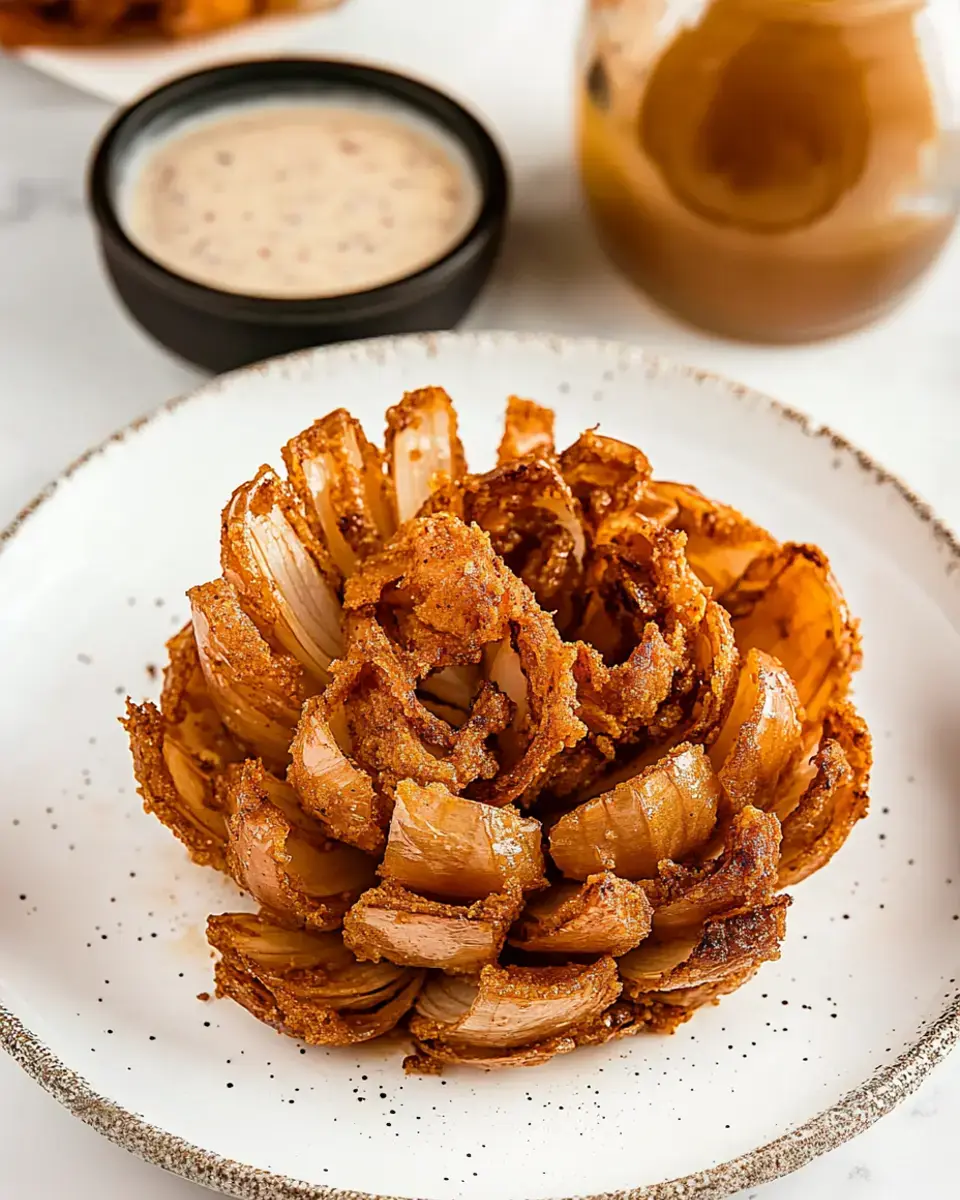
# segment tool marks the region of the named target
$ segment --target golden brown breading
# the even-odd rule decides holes
[[[633,516],[642,513],[642,503],[651,474],[650,462],[639,449],[617,439],[597,434],[595,430],[587,430],[560,455],[561,473],[581,504],[589,529],[596,530],[607,515],[621,513]]]
[[[732,616],[738,647],[744,655],[751,647],[761,649],[780,661],[792,677],[808,721],[817,723],[832,703],[845,697],[853,673],[859,668],[861,657],[859,623],[851,617],[843,596],[833,576],[828,559],[818,547],[787,543],[776,551],[755,560],[721,600]]]
[[[396,529],[393,498],[380,451],[367,440],[359,423],[345,409],[338,409],[291,439],[282,450],[291,483],[297,493],[316,536],[327,548],[341,574],[349,578],[363,559],[381,548]]]
[[[546,892],[532,897],[509,937],[510,944],[527,952],[577,956],[596,954],[623,955],[644,940],[651,930],[652,909],[643,888],[610,872],[591,875],[581,884],[562,882],[554,885]]]
[[[451,974],[474,974],[484,966],[497,960],[510,926],[518,916],[523,903],[522,893],[518,885],[511,881],[504,892],[494,894],[468,905],[459,905],[424,898],[396,883],[388,881],[362,895],[346,915],[344,922],[344,942],[360,960],[378,962],[383,958],[402,966],[439,969]]]
[[[317,690],[317,684],[308,677],[299,663],[288,653],[272,650],[243,609],[235,589],[221,578],[188,591],[199,658],[211,699],[226,727],[241,743],[247,745],[271,767],[284,768],[289,758],[289,747],[304,700]]]
[[[619,783],[613,790],[589,800],[562,816],[550,829],[550,856],[568,878],[584,879],[597,872],[609,870],[626,879],[655,879],[658,864],[665,859],[685,859],[707,844],[715,826],[722,788],[701,745],[681,744],[633,778]]]
[[[501,687],[522,712],[522,724],[515,731],[522,748],[515,759],[475,788],[477,797],[492,803],[508,803],[533,787],[546,771],[552,758],[581,739],[586,729],[575,715],[574,647],[564,645],[552,621],[538,606],[533,596],[493,552],[488,535],[446,513],[408,522],[383,552],[368,559],[348,583],[344,600],[346,612],[376,617],[396,648],[393,654],[408,671],[411,689],[433,672],[449,667],[481,663],[486,647],[510,638],[519,662],[522,696]]]
[[[339,933],[286,929],[261,914],[233,913],[209,917],[207,931],[208,942],[221,954],[215,970],[218,997],[230,997],[262,1021],[309,1044],[352,1045],[379,1037],[393,1029],[410,1009],[423,983],[424,973],[388,964],[359,963],[345,946]]]
[[[409,779],[400,782],[380,874],[386,879],[395,881],[414,891],[462,900],[478,900],[509,889],[512,884],[525,891],[545,886],[540,823],[533,818],[524,818],[513,806],[494,806],[453,795],[440,785],[419,786]]]
[[[682,933],[666,938],[651,938],[617,961],[626,996],[634,999],[663,999],[669,1001],[671,991],[720,984],[779,957],[781,943],[785,934],[786,910],[790,903],[789,897],[781,896],[748,909],[735,910],[710,919],[691,933]]]
[[[576,598],[580,590],[586,543],[580,506],[554,464],[541,458],[530,457],[523,460],[505,463],[483,475],[466,475],[456,484],[446,481],[432,493],[421,510],[423,517],[440,512],[452,513],[468,524],[475,523],[490,535],[492,548],[530,589],[541,606],[552,613],[561,632],[569,627],[577,613]]]
[[[771,899],[776,888],[781,839],[780,823],[775,816],[747,806],[733,818],[727,830],[721,856],[700,867],[688,868],[665,862],[660,864],[657,879],[645,886],[654,908],[653,933],[662,941],[676,934],[697,928],[710,917],[737,909],[754,907]]]
[[[352,846],[332,840],[320,824],[301,809],[294,791],[283,782],[269,775],[258,760],[250,760],[228,773],[224,801],[229,814],[227,821],[228,846],[227,865],[236,882],[280,922],[326,930],[339,928],[350,905],[376,880],[376,861]]]
[[[512,395],[508,398],[504,431],[498,450],[498,463],[503,464],[532,455],[544,459],[552,459],[555,455],[554,431],[555,419],[553,410],[539,405],[531,400]]]
[[[684,535],[672,533],[638,516],[613,514],[600,523],[588,561],[585,583],[587,598],[577,636],[597,653],[581,656],[585,684],[586,717],[592,708],[608,714],[603,731],[617,737],[637,734],[643,727],[654,741],[670,738],[706,741],[713,737],[736,686],[738,658],[729,619],[717,603],[711,600],[684,557]],[[671,657],[674,673],[664,694]],[[594,716],[594,726],[604,723]]]

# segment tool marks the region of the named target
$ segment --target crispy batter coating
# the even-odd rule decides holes
[[[635,515],[613,514],[601,522],[590,556],[586,576],[587,601],[577,636],[593,650],[581,651],[581,676],[586,684],[584,716],[592,715],[595,727],[602,723],[594,711],[607,712],[603,731],[619,738],[645,730],[655,741],[675,736],[700,741],[710,740],[732,698],[738,660],[730,623],[719,605],[712,601],[689,566],[684,553],[684,538]],[[673,675],[667,683],[667,671],[672,657]]]
[[[780,824],[775,816],[747,806],[733,818],[727,831],[721,856],[701,867],[686,868],[666,862],[660,864],[658,878],[646,887],[654,909],[653,932],[661,940],[695,928],[711,917],[732,910],[755,906],[771,899],[776,886],[781,840]]]
[[[289,652],[320,685],[329,683],[331,662],[342,653],[341,610],[336,589],[336,572],[325,549],[314,538],[290,488],[267,466],[262,466],[254,479],[236,490],[222,515],[221,562],[224,578],[233,586],[245,611],[274,650]]]
[[[598,650],[584,642],[578,642],[574,671],[577,686],[578,714],[591,732],[617,739],[639,728],[649,726],[655,721],[659,708],[670,695],[678,661],[657,625],[650,621],[625,662],[607,666]]]
[[[368,891],[349,910],[344,921],[344,942],[360,960],[378,962],[382,959],[404,966],[439,969],[451,974],[474,974],[484,966],[497,960],[510,926],[517,918],[523,903],[522,891],[512,880],[504,892],[494,894],[468,905],[459,905],[427,899],[393,882],[388,881]]]
[[[617,439],[597,434],[595,430],[587,430],[560,455],[560,467],[564,478],[581,504],[587,526],[595,531],[607,515],[621,513],[634,515],[642,512],[642,503],[651,474],[651,467],[648,459],[639,449]]]
[[[530,900],[522,916],[510,934],[510,944],[527,952],[572,955],[608,954],[619,956],[634,948],[650,933],[653,910],[643,888],[608,871],[589,876],[582,884],[562,882]]]
[[[555,622],[561,630],[567,629],[575,617],[587,542],[580,507],[555,464],[542,458],[530,457],[523,460],[504,463],[484,475],[466,475],[457,484],[447,481],[433,492],[421,510],[421,516],[448,511],[468,523],[475,523],[490,535],[492,548],[531,590],[542,608],[555,614]]]
[[[337,409],[289,441],[282,451],[291,483],[298,495],[317,538],[327,547],[340,573],[349,578],[363,559],[380,549],[395,531],[396,523],[392,494],[380,451],[367,440],[359,423],[345,409]]]
[[[311,1045],[354,1045],[389,1033],[410,1009],[423,983],[424,973],[387,964],[360,964],[344,945],[340,934],[288,929],[261,915],[234,913],[209,917],[207,939],[220,956],[215,969],[217,996],[231,998],[262,1021]]]
[[[666,859],[684,859],[706,844],[715,827],[721,788],[712,766],[701,745],[681,744],[636,776],[617,785],[613,790],[589,800],[562,816],[550,830],[550,855],[566,877],[584,879],[598,871],[610,870],[627,879],[654,879],[659,862]]]
[[[617,961],[626,996],[633,999],[668,998],[671,991],[719,984],[756,968],[764,962],[779,958],[781,943],[785,934],[786,910],[790,903],[789,897],[781,896],[748,909],[737,910],[706,920],[701,929],[664,939],[650,939]]]
[[[859,667],[861,659],[859,624],[851,615],[824,553],[814,546],[786,543],[778,550],[755,560],[722,599],[732,617],[738,645],[742,654],[755,647],[778,659],[791,675],[808,721],[817,722],[834,701],[845,697],[852,675]]]
[[[272,650],[241,606],[236,590],[222,578],[188,591],[199,658],[210,696],[224,724],[241,743],[247,745],[271,767],[284,767],[289,757],[289,746],[303,703],[317,688],[292,655]]]
[[[385,550],[365,562],[361,571],[347,583],[344,609],[378,619],[408,671],[412,688],[431,673],[447,667],[481,663],[486,647],[510,637],[526,687],[523,726],[515,731],[523,746],[518,756],[491,778],[477,785],[476,796],[492,803],[507,804],[532,788],[544,774],[554,756],[578,742],[586,730],[574,713],[576,694],[572,665],[576,650],[562,642],[556,627],[528,590],[493,552],[488,535],[446,513],[408,522]]]
[[[376,861],[356,848],[330,839],[322,826],[301,809],[294,791],[281,781],[269,775],[258,760],[250,760],[229,772],[225,790],[227,811],[227,867],[241,888],[249,892],[278,922],[329,930],[339,928],[350,905],[376,880]]]
[[[407,777],[423,784],[439,782],[459,793],[476,779],[492,779],[500,768],[489,741],[509,725],[513,708],[507,697],[488,681],[479,685],[461,722],[455,727],[437,715],[414,690],[415,679],[404,649],[394,646],[371,614],[351,613],[347,624],[348,654],[336,667],[336,684],[325,694],[328,706],[342,704],[354,758],[371,777],[377,789],[391,796],[399,780]]]
[[[552,459],[555,455],[554,431],[555,419],[553,410],[544,407],[531,400],[512,395],[508,397],[504,431],[498,450],[498,464],[506,464],[533,454],[542,459]]]
[[[459,438],[457,416],[450,397],[442,388],[430,387],[406,393],[400,403],[388,410],[385,443],[390,478],[393,486],[397,520],[401,524],[416,515],[429,497],[435,484],[444,479],[456,481],[466,472],[466,464],[462,444]]]

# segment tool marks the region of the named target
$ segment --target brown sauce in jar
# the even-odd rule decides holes
[[[951,230],[955,215],[943,203],[931,203],[923,181],[938,134],[933,95],[912,25],[921,0],[712,0],[696,24],[683,28],[664,46],[656,46],[657,4],[645,4],[631,43],[598,40],[580,100],[580,149],[585,187],[606,247],[614,259],[663,305],[707,329],[750,340],[795,341],[836,334],[869,321],[891,307],[934,258]]]

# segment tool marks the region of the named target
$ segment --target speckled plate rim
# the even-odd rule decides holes
[[[718,1200],[785,1175],[863,1132],[907,1097],[960,1040],[960,999],[953,1000],[894,1062],[878,1070],[833,1105],[783,1136],[725,1163],[671,1181],[577,1198],[581,1200]],[[152,1164],[195,1183],[242,1200],[411,1200],[311,1184],[250,1166],[207,1151],[148,1123],[143,1117],[98,1094],[82,1076],[65,1065],[18,1017],[0,1003],[0,1045],[28,1074],[71,1113],[111,1141]],[[400,335],[301,351],[270,362],[289,363],[315,356],[378,357],[412,344],[422,346],[428,355],[451,343],[480,346],[534,344],[560,356],[568,349],[615,355],[656,375],[671,375],[720,386],[733,398],[794,425],[802,436],[827,439],[835,452],[848,458],[877,484],[892,490],[948,554],[947,573],[960,569],[960,540],[906,484],[828,426],[813,423],[806,415],[752,389],[705,370],[684,366],[635,346],[613,340],[505,332]],[[161,416],[225,388],[236,376],[265,370],[263,363],[221,376],[141,417],[78,457],[0,532],[0,553],[65,481],[110,447],[123,442]]]

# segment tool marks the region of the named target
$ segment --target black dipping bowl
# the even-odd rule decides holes
[[[508,183],[503,158],[487,130],[455,100],[424,84],[393,72],[348,62],[305,59],[284,59],[233,64],[195,73],[162,86],[123,111],[108,126],[94,154],[88,180],[88,200],[97,225],[104,262],[117,293],[134,319],[162,345],[194,364],[216,373],[300,348],[379,335],[451,328],[465,315],[491,272],[501,243],[508,202]],[[227,292],[192,281],[170,271],[138,249],[124,231],[115,206],[120,167],[141,137],[174,128],[183,119],[239,102],[279,96],[299,100],[308,97],[375,98],[424,118],[459,144],[475,172],[481,195],[478,217],[462,239],[440,259],[407,277],[366,291],[314,299],[272,299]]]

